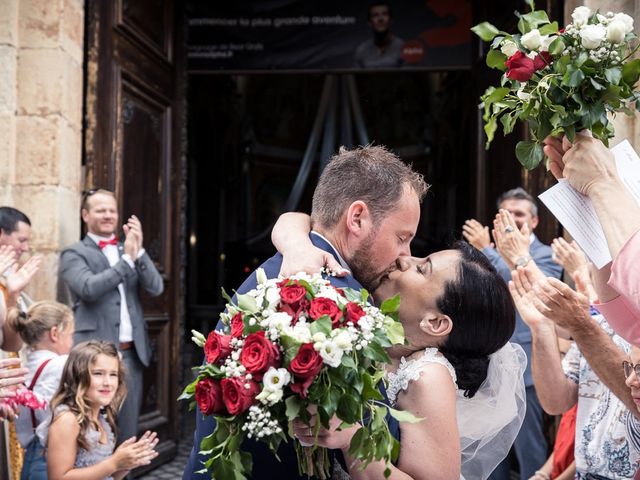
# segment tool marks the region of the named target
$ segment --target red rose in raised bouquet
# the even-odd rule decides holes
[[[365,432],[353,438],[367,437],[368,442],[357,442],[350,450],[353,457],[365,465],[373,461],[384,461],[389,465],[400,447],[389,431],[385,418],[388,411],[398,418],[397,412],[382,403],[378,387],[384,376],[384,364],[389,360],[384,348],[404,342],[403,329],[396,319],[399,300],[396,296],[378,308],[367,304],[368,292],[335,288],[319,275],[299,274],[291,278],[267,280],[263,272],[257,271],[257,288],[229,300],[226,311],[221,316],[226,329],[222,332],[211,332],[207,337],[194,331],[193,341],[205,350],[206,364],[197,367],[199,377],[186,387],[180,398],[191,400],[204,414],[215,416],[216,430],[202,441],[202,452],[208,459],[204,465],[214,478],[226,478],[230,471],[241,477],[251,474],[251,455],[236,449],[246,437],[265,442],[275,454],[281,441],[288,439],[289,423],[298,417],[308,424],[329,426],[330,419],[336,415],[345,425],[359,425]],[[317,446],[307,447],[292,438],[299,453],[300,473],[327,479],[329,463],[326,449]],[[320,422],[312,421],[312,415],[317,415]]]

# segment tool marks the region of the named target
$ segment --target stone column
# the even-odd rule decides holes
[[[77,240],[80,233],[79,206],[81,166],[84,1],[80,0],[2,0],[0,4],[0,85],[0,204],[13,206],[25,212],[32,220],[32,251],[44,256],[40,271],[34,279],[29,292],[36,299],[56,299],[58,253],[61,248]]]
[[[595,10],[605,13],[609,11],[626,13],[636,20],[634,27],[636,34],[640,36],[640,22],[638,21],[640,13],[640,0],[566,0],[565,5],[565,23],[571,23],[571,14],[577,6],[583,5]],[[640,156],[640,117],[637,110],[635,116],[631,117],[623,113],[618,113],[612,120],[615,130],[615,137],[609,142],[612,147],[624,139],[630,140],[629,141]]]

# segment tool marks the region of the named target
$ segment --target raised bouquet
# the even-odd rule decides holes
[[[384,403],[379,387],[384,377],[384,364],[389,361],[385,348],[404,342],[404,332],[397,318],[399,297],[387,300],[378,308],[367,304],[368,293],[347,288],[336,288],[318,274],[311,276],[302,273],[286,279],[268,279],[260,268],[257,272],[257,288],[236,298],[235,303],[227,296],[228,304],[221,318],[225,326],[223,332],[213,331],[206,337],[194,331],[194,343],[204,348],[206,363],[196,368],[198,376],[183,392],[181,399],[192,399],[203,414],[215,416],[216,430],[203,440],[199,452],[209,457],[205,464],[215,478],[245,478],[252,470],[251,454],[239,450],[245,438],[265,442],[275,454],[282,440],[295,442],[300,473],[328,479],[329,461],[326,449],[316,446],[303,446],[292,436],[290,424],[296,417],[309,424],[313,413],[319,417],[315,432],[322,425],[328,429],[330,419],[336,415],[342,422],[341,427],[361,425],[351,441],[349,453],[364,466],[375,460],[388,463],[397,458],[400,446],[390,433],[386,420],[387,411],[400,421],[415,421],[410,414],[393,409]]]
[[[531,139],[519,142],[516,147],[516,156],[523,166],[529,169],[537,167],[544,158],[542,142],[546,136],[564,134],[572,141],[577,131],[588,130],[606,145],[615,132],[607,117],[607,113],[622,112],[633,115],[630,104],[640,98],[640,93],[633,89],[640,75],[640,59],[630,59],[638,47],[638,39],[633,30],[633,18],[624,13],[607,12],[602,14],[585,6],[578,6],[572,14],[572,22],[560,30],[556,21],[550,22],[545,11],[535,9],[533,1],[528,0],[531,12],[524,14],[517,12],[519,33],[513,34],[501,31],[486,21],[471,28],[483,40],[492,43],[485,62],[488,66],[505,72],[498,87],[489,87],[481,98],[488,149],[500,122],[505,135],[512,131],[517,120],[526,121]],[[640,109],[640,103],[636,101],[636,108]]]

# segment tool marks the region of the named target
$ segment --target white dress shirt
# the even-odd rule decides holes
[[[117,286],[121,298],[120,309],[120,316],[119,339],[119,343],[130,342],[133,340],[132,331],[132,326],[128,309],[126,297],[123,282]],[[120,245],[108,245],[101,249],[102,253],[106,256],[110,266],[114,266],[121,258],[119,251]],[[114,238],[114,234],[110,237],[102,237],[88,232],[88,236],[97,244],[101,241],[108,241]],[[130,268],[135,269],[133,261],[127,253],[122,255],[122,259],[128,264]],[[138,258],[145,252],[142,248],[138,254]]]

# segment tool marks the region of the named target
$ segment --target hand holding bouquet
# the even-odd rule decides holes
[[[321,478],[328,478],[329,462],[326,449],[317,446],[303,447],[292,434],[291,424],[296,418],[314,427],[316,434],[321,426],[327,428],[339,421],[343,427],[360,426],[351,442],[349,453],[364,466],[377,459],[389,463],[397,457],[400,446],[390,433],[385,417],[388,411],[402,421],[413,421],[415,417],[388,407],[378,387],[384,376],[384,364],[389,360],[385,348],[405,342],[402,326],[396,319],[399,302],[398,296],[386,301],[378,308],[367,304],[368,292],[336,288],[319,275],[310,276],[302,273],[286,279],[268,279],[259,268],[257,288],[229,303],[221,316],[225,326],[225,332],[212,331],[207,338],[194,331],[194,341],[205,350],[206,364],[197,368],[199,375],[184,391],[180,399],[193,399],[203,414],[215,416],[216,430],[202,441],[201,452],[209,457],[204,466],[217,478],[234,478],[234,471],[243,477],[252,471],[251,454],[238,450],[245,439],[265,442],[275,454],[282,440],[296,442],[300,474],[316,475]]]
[[[566,135],[571,142],[578,131],[587,129],[606,145],[615,132],[607,117],[607,113],[622,112],[632,115],[629,104],[640,99],[640,93],[634,90],[640,74],[640,59],[630,59],[638,47],[638,38],[633,32],[633,18],[626,14],[609,12],[601,14],[583,6],[577,7],[572,14],[573,23],[567,25],[565,29],[559,30],[557,22],[550,22],[545,11],[534,9],[533,0],[528,0],[532,12],[525,14],[515,13],[519,17],[517,34],[502,32],[488,22],[478,24],[471,29],[483,40],[492,42],[486,61],[488,66],[505,72],[498,87],[489,87],[481,98],[488,149],[500,122],[505,135],[512,131],[517,120],[527,121],[531,140],[517,142],[516,155],[521,164],[530,170],[537,167],[543,159],[542,141],[549,135]],[[636,101],[636,107],[640,110],[640,103]]]

